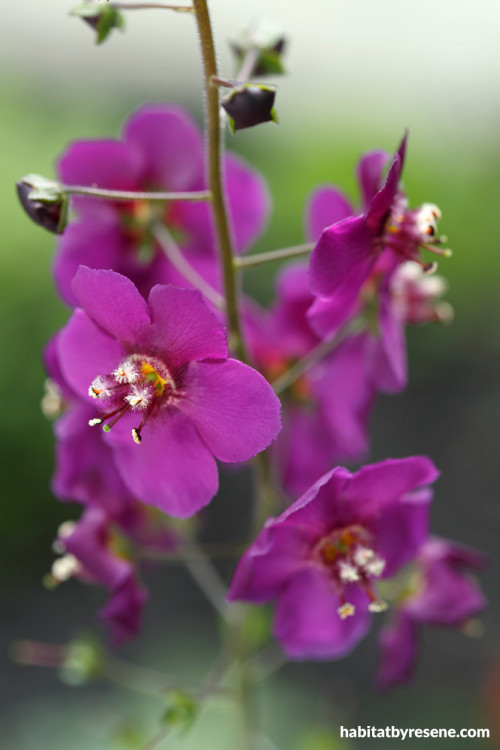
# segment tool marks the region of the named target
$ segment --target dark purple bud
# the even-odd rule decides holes
[[[17,191],[20,202],[27,214],[35,223],[56,234],[61,234],[66,226],[68,203],[68,196],[62,189],[59,183],[47,179],[38,175],[28,175],[17,182]]]
[[[96,33],[96,43],[100,45],[108,36],[114,27],[123,30],[125,26],[124,16],[114,7],[107,5],[98,5],[92,2],[87,2],[71,11],[71,15],[75,15],[81,17]]]
[[[238,130],[255,126],[265,122],[278,122],[274,106],[276,91],[275,87],[255,84],[241,84],[233,89],[223,100],[220,104],[228,114],[229,124],[234,134]]]

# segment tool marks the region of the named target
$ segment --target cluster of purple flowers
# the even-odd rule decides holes
[[[407,381],[405,326],[450,318],[451,309],[441,298],[446,286],[422,251],[448,255],[438,231],[439,208],[429,203],[411,210],[400,184],[406,149],[406,135],[394,157],[379,150],[364,155],[358,167],[362,206],[357,211],[334,186],[320,187],[309,200],[306,218],[308,240],[315,244],[309,264],[295,262],[280,269],[275,300],[267,311],[245,298],[240,312],[252,367],[231,356],[222,315],[193,283],[199,277],[218,293],[222,276],[209,204],[176,200],[156,204],[146,200],[112,202],[89,196],[73,198],[74,216],[60,240],[53,269],[60,294],[74,310],[68,323],[47,346],[46,363],[53,398],[57,393],[55,495],[84,505],[81,521],[60,530],[52,577],[57,581],[73,576],[103,585],[112,595],[102,614],[110,623],[117,643],[136,634],[146,594],[139,581],[134,551],[145,545],[168,551],[180,542],[169,528],[167,516],[187,518],[208,504],[218,491],[217,462],[245,462],[267,448],[273,474],[284,496],[299,499],[267,523],[238,564],[228,597],[256,603],[276,600],[274,632],[291,658],[337,658],[352,650],[369,629],[372,614],[388,608],[384,582],[414,569],[420,581],[397,605],[390,627],[383,632],[381,682],[386,686],[409,676],[415,659],[417,632],[423,623],[458,626],[484,606],[483,596],[465,571],[485,564],[480,554],[429,536],[428,511],[437,470],[427,457],[391,459],[351,473],[337,464],[362,460],[369,448],[368,422],[377,393],[401,392]],[[58,162],[62,183],[125,191],[200,191],[206,189],[202,135],[187,115],[177,107],[149,106],[131,116],[120,140],[73,143]],[[237,253],[247,250],[265,227],[270,204],[263,179],[237,157],[226,156],[224,166],[231,231]],[[196,276],[184,277],[163,252],[153,228],[161,226]],[[283,391],[281,404],[271,385],[299,361],[311,362]]]

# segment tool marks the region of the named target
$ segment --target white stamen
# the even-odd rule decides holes
[[[59,527],[57,532],[57,536],[62,539],[64,539],[71,535],[75,531],[76,527],[76,523],[73,521],[64,521]]]
[[[140,375],[137,366],[134,362],[126,361],[118,366],[113,373],[113,376],[117,382],[122,383],[134,383],[139,379]]]
[[[64,399],[60,388],[54,380],[48,378],[44,383],[44,394],[41,400],[41,409],[44,416],[48,419],[54,419],[60,416],[64,407]]]
[[[359,580],[360,576],[358,570],[355,566],[348,562],[344,560],[340,560],[338,564],[339,571],[339,575],[342,581],[349,582],[355,582]]]
[[[146,387],[141,388],[136,386],[131,393],[125,396],[125,400],[130,404],[133,409],[146,409],[151,402],[152,395],[150,389]]]
[[[365,569],[367,573],[371,574],[372,576],[379,577],[382,573],[385,568],[386,563],[383,559],[376,555],[375,555],[373,559],[365,565]]]
[[[94,398],[108,398],[111,393],[104,378],[98,375],[94,380],[90,386],[88,391],[90,396]]]
[[[98,425],[102,423],[102,419],[100,418],[95,418],[88,421],[89,426],[94,426]]]
[[[337,611],[341,619],[346,619],[346,618],[355,614],[355,606],[347,601],[337,609]]]
[[[441,217],[441,211],[435,204],[425,203],[421,207],[417,214],[417,225],[419,233],[425,238],[437,236],[437,224]],[[432,231],[428,232],[430,228]]]
[[[359,545],[355,549],[353,557],[355,564],[363,568],[376,556],[373,550],[363,546]]]
[[[80,569],[80,564],[77,558],[74,555],[68,554],[54,561],[51,571],[52,575],[57,581],[62,582],[67,580],[77,573]]]
[[[388,609],[388,605],[385,601],[381,600],[377,600],[370,603],[368,607],[369,611],[375,613],[379,613],[387,610]]]

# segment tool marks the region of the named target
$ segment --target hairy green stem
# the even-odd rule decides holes
[[[245,269],[259,266],[263,264],[285,259],[309,255],[315,247],[314,243],[308,243],[299,245],[244,257],[234,257],[233,262],[236,269]]]
[[[163,202],[170,201],[190,201],[195,202],[212,200],[210,190],[185,192],[144,192],[112,190],[86,186],[73,186],[61,185],[61,189],[66,193],[72,195],[80,195],[119,201],[133,201],[138,200]]]
[[[175,5],[159,3],[131,3],[109,2],[108,5],[118,10],[125,10],[123,11],[132,10],[155,9],[166,9],[178,12],[193,13],[193,7],[191,6]]]
[[[233,251],[222,178],[222,153],[219,94],[217,87],[212,84],[212,77],[218,78],[218,73],[214,42],[209,13],[206,0],[193,0],[193,4],[200,41],[203,62],[206,117],[206,140],[209,186],[211,191],[213,216],[219,245],[219,250],[223,269],[224,283],[231,347],[242,361],[246,361],[246,353],[242,334],[238,308],[238,289],[233,266]]]

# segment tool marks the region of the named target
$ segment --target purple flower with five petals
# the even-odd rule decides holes
[[[381,687],[387,688],[401,682],[406,682],[411,678],[416,664],[420,626],[433,625],[459,628],[486,606],[486,599],[470,572],[482,570],[487,563],[486,557],[481,553],[463,545],[433,536],[423,546],[416,563],[416,568],[404,592],[402,600],[392,623],[381,631],[379,639],[382,661],[379,669],[378,682]]]
[[[424,247],[439,255],[448,255],[449,251],[438,247],[445,240],[437,235],[437,222],[442,214],[435,205],[426,203],[416,210],[408,209],[406,199],[399,189],[399,183],[403,168],[406,148],[406,135],[391,163],[385,182],[380,186],[380,176],[387,157],[383,152],[372,152],[361,161],[358,172],[362,188],[363,200],[363,213],[355,216],[348,203],[337,190],[327,189],[316,195],[314,199],[310,230],[316,239],[323,220],[323,230],[311,257],[310,269],[311,291],[320,298],[330,298],[337,311],[338,324],[351,314],[356,305],[361,288],[370,276],[382,254],[390,256],[382,262],[389,266],[410,260],[418,262],[428,269],[435,264],[425,266],[420,258],[420,248]]]
[[[219,488],[215,458],[227,462],[246,461],[268,446],[280,430],[280,402],[263,376],[240,361],[228,358],[226,333],[197,290],[158,285],[152,289],[147,303],[130,280],[112,271],[96,271],[81,267],[73,282],[73,292],[82,309],[77,309],[57,339],[58,360],[65,380],[78,396],[95,405],[95,416],[89,424],[103,426],[113,459],[121,478],[136,498],[177,517],[189,517],[210,501]]]
[[[155,283],[172,283],[185,287],[187,283],[172,266],[156,243],[151,232],[151,223],[162,222],[197,271],[214,285],[218,284],[217,244],[213,230],[209,206],[205,203],[176,201],[167,203],[152,203],[142,200],[121,202],[85,197],[74,197],[73,204],[79,219],[69,224],[59,242],[54,271],[59,293],[68,304],[75,306],[77,302],[71,288],[71,282],[80,264],[97,269],[113,269],[131,278],[145,297]],[[204,190],[206,186],[202,135],[198,127],[183,109],[176,106],[148,105],[135,112],[125,124],[122,140],[102,140],[74,142],[59,160],[59,177],[67,185],[91,186],[122,191],[153,191],[184,192]],[[262,178],[239,157],[227,155],[224,164],[229,216],[237,252],[245,250],[261,232],[267,220],[269,205],[268,191]]]
[[[325,475],[278,518],[270,519],[238,564],[228,597],[256,603],[277,599],[274,633],[289,656],[296,659],[341,657],[348,652],[365,636],[370,624],[370,613],[386,609],[376,590],[376,581],[393,575],[416,555],[427,534],[429,504],[433,494],[427,486],[437,478],[438,472],[428,457],[394,459],[367,466],[353,474],[340,467]]]
[[[110,626],[113,643],[118,646],[130,639],[136,637],[139,631],[141,614],[147,599],[147,592],[137,581],[132,563],[113,549],[109,521],[103,510],[96,508],[88,508],[77,523],[67,522],[60,527],[55,549],[64,554],[55,561],[52,567],[52,575],[55,581],[60,582],[75,577],[87,583],[97,583],[108,589],[112,594],[105,608],[101,610],[100,615]]]

